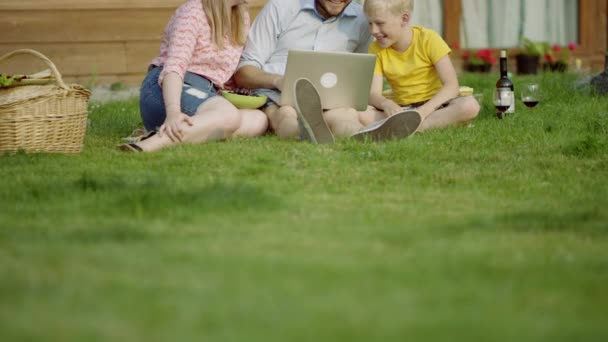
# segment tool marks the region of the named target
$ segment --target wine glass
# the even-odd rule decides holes
[[[494,93],[494,104],[497,110],[497,117],[500,119],[504,118],[504,112],[508,110],[512,106],[514,102],[514,98],[513,91],[507,88],[495,88]]]
[[[527,107],[532,108],[536,106],[541,100],[540,87],[537,83],[531,83],[523,85],[521,93],[521,97],[522,101]]]

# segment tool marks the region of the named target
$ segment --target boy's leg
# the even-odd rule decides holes
[[[368,106],[367,110],[362,112],[358,112],[354,109],[350,108],[340,108],[324,111],[324,117],[328,125],[335,136],[345,137],[349,137],[358,132],[364,127],[376,121],[386,118],[383,112],[376,110],[373,106]]]
[[[384,111],[379,110],[372,106],[368,106],[367,110],[363,112],[359,112],[359,120],[364,127],[369,125],[373,123],[387,118],[388,117]]]
[[[448,127],[452,125],[465,124],[476,118],[479,112],[480,108],[479,104],[473,96],[466,96],[464,97],[459,97],[453,100],[445,107],[437,110],[428,115],[423,121],[418,130],[420,132],[427,131],[425,130]]]
[[[373,141],[380,141],[384,140],[405,138],[414,133],[419,127],[422,120],[420,114],[415,110],[405,110],[392,115],[393,116],[383,119],[363,128],[361,131],[351,136],[355,139],[362,141],[366,139]]]

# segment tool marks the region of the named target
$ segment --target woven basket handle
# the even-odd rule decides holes
[[[52,71],[56,79],[57,84],[62,88],[66,90],[71,90],[64,82],[60,73],[52,61],[44,55],[37,51],[30,49],[19,49],[8,53],[0,57],[0,63],[16,55],[28,54],[37,57],[43,61]]]

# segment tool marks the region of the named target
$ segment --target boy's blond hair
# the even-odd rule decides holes
[[[231,6],[231,1],[227,0],[201,0],[204,12],[207,17],[211,30],[211,41],[220,49],[224,49],[224,41],[227,36],[233,44],[242,46],[246,43],[247,34],[245,27],[245,19],[247,8],[244,4],[235,6]]]
[[[406,13],[411,14],[414,8],[414,0],[365,0],[364,5],[364,10],[366,14],[370,14],[378,10],[387,10],[392,13],[397,14]]]

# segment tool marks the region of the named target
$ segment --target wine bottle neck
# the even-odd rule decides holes
[[[506,77],[508,76],[507,63],[507,59],[502,57],[500,59],[500,69],[501,77]]]

